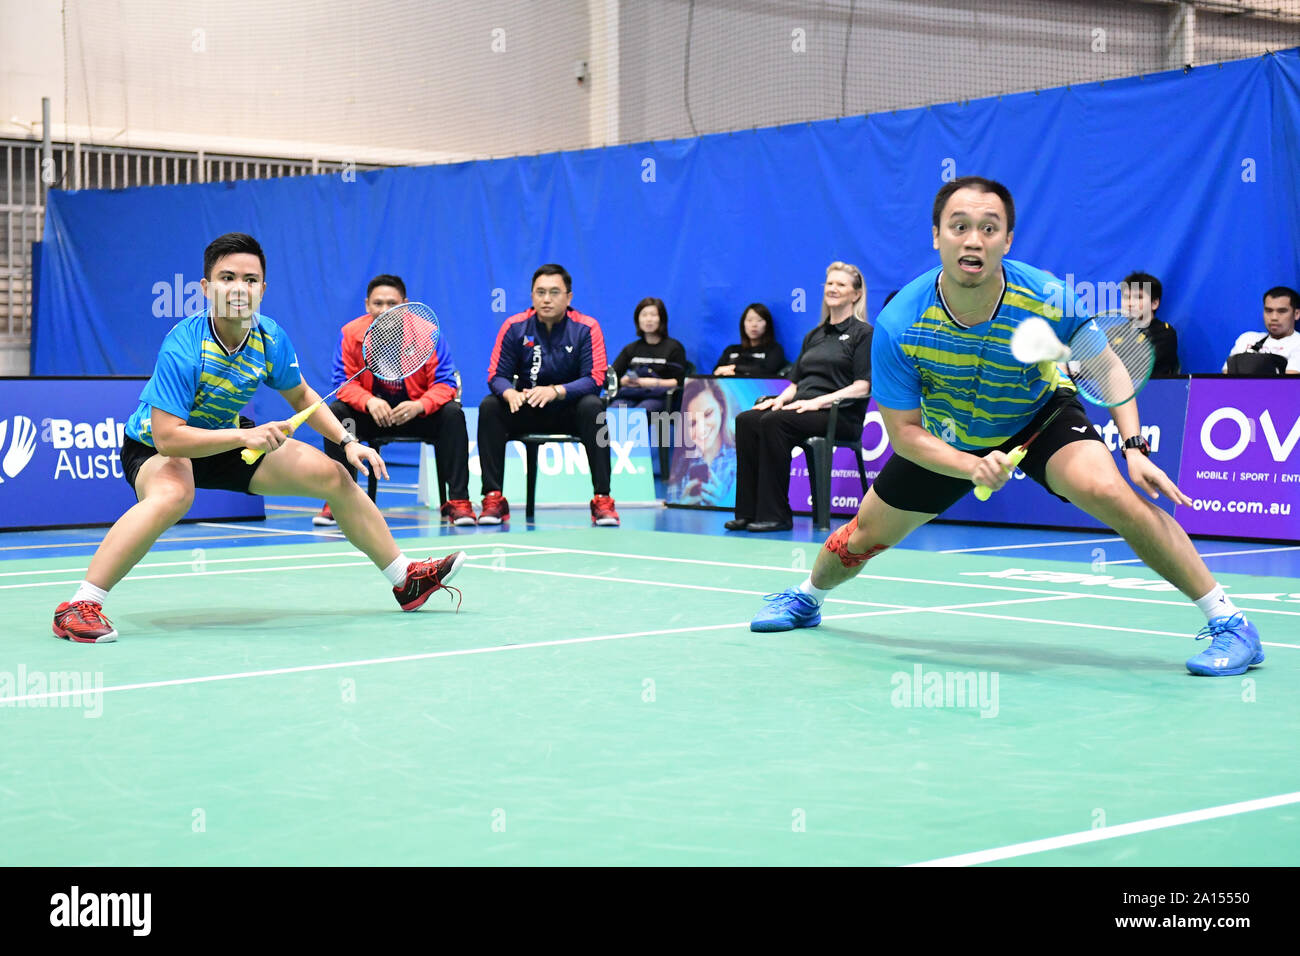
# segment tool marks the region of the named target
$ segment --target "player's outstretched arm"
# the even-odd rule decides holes
[[[1183,493],[1159,466],[1154,463],[1137,448],[1124,451],[1130,479],[1134,485],[1154,500],[1163,494],[1177,504],[1188,506],[1192,504],[1191,499]],[[1141,434],[1140,420],[1135,400],[1109,409],[1122,441]]]

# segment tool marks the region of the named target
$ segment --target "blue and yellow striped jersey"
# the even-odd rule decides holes
[[[877,318],[872,354],[873,396],[879,405],[898,410],[921,409],[925,429],[964,451],[997,447],[1026,426],[1062,380],[1055,367],[1024,366],[1010,352],[1010,338],[1018,323],[1034,315],[1049,322],[1060,339],[1065,342],[1090,317],[1062,282],[1047,273],[1017,260],[1002,260],[1006,288],[993,319],[969,329],[959,326],[948,313],[938,292],[939,266],[904,286]]]
[[[143,389],[137,408],[128,421],[124,433],[142,444],[154,447],[151,431],[151,410],[156,407],[186,420],[190,426],[212,429],[237,427],[239,413],[263,381],[280,392],[296,387],[302,380],[296,354],[286,333],[271,319],[258,313],[243,346],[229,355],[215,335],[206,309],[177,323],[164,339],[152,376]]]

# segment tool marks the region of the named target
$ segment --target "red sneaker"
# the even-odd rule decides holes
[[[332,514],[329,504],[325,503],[319,513],[313,517],[312,522],[314,526],[335,527],[337,523]]]
[[[392,590],[403,611],[412,611],[418,609],[438,590],[445,589],[456,594],[458,599],[457,610],[459,610],[461,591],[447,584],[467,559],[464,551],[458,551],[439,560],[431,559],[412,563],[408,570],[406,580],[401,587]]]
[[[602,526],[619,526],[620,519],[615,507],[615,501],[609,495],[595,495],[590,504],[593,525]]]
[[[442,516],[448,519],[454,526],[470,526],[475,525],[477,521],[472,504],[468,499],[453,499],[444,503],[440,509]]]
[[[53,623],[54,636],[80,643],[101,643],[116,642],[117,632],[108,618],[103,615],[101,603],[86,601],[79,601],[74,603],[64,602],[56,608]]]
[[[489,492],[483,499],[481,510],[477,522],[482,525],[498,525],[509,518],[509,503],[499,491]]]

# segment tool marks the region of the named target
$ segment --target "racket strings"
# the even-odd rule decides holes
[[[1154,348],[1144,331],[1133,327],[1124,315],[1101,314],[1077,331],[1069,343],[1071,355],[1066,369],[1078,390],[1095,402],[1109,406],[1121,404],[1135,396],[1149,377],[1154,361]]]
[[[434,351],[437,333],[436,317],[425,307],[418,307],[420,303],[408,303],[385,312],[372,323],[366,334],[363,349],[367,368],[378,378],[390,381],[398,381],[406,378],[424,366]]]

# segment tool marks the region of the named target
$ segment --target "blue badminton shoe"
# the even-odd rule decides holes
[[[1244,673],[1249,667],[1262,663],[1265,658],[1257,629],[1239,612],[1229,617],[1215,617],[1196,636],[1197,640],[1212,638],[1210,647],[1188,660],[1185,666],[1194,674],[1205,676],[1232,676]]]
[[[766,605],[753,619],[750,625],[751,631],[760,632],[784,631],[799,628],[815,627],[821,623],[820,606],[811,598],[804,594],[797,588],[790,588],[782,592],[764,595]]]

